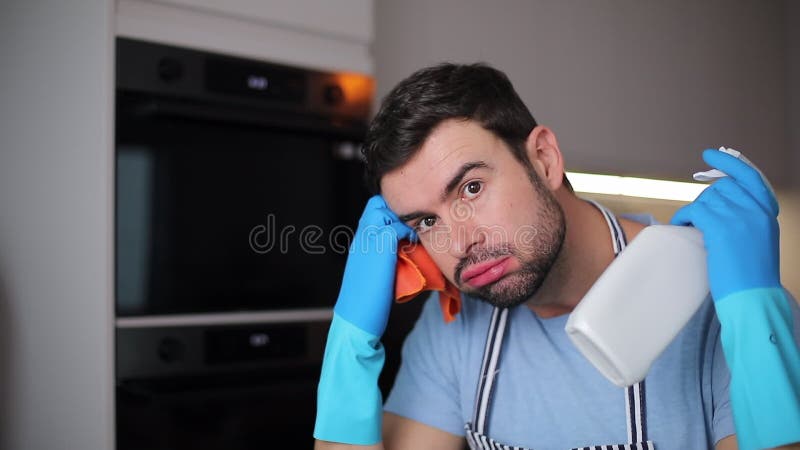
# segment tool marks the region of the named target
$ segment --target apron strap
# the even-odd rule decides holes
[[[627,238],[622,228],[617,219],[607,208],[592,200],[585,200],[595,206],[603,215],[609,228],[615,257],[619,255],[620,252],[624,250],[627,244]]]
[[[628,443],[644,442],[648,441],[646,422],[645,385],[645,380],[625,388],[627,425]]]
[[[646,416],[645,389],[645,380],[625,388],[626,419],[628,440],[631,444],[648,441],[647,435]],[[599,209],[602,213],[607,223],[610,232],[613,237],[612,241],[616,258],[620,252],[624,250],[627,244],[627,239],[616,217],[612,214],[603,206],[591,200],[587,200]]]
[[[508,313],[508,309],[496,307],[493,310],[484,350],[484,355],[480,374],[479,383],[474,410],[473,423],[475,427],[475,431],[481,434],[486,434],[486,427],[488,415],[488,411],[491,401],[491,397],[498,365],[504,335],[507,323]]]

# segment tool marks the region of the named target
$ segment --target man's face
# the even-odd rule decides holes
[[[422,244],[444,275],[462,291],[480,298],[496,306],[510,307],[523,303],[535,293],[554,263],[564,239],[565,227],[563,212],[550,191],[539,181],[533,169],[522,164],[513,155],[505,142],[473,121],[447,120],[438,125],[409,162],[385,175],[381,181],[382,194],[390,208],[406,223],[416,230]]]

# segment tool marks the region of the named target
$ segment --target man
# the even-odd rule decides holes
[[[354,239],[330,331],[320,384],[316,430],[317,449],[365,445],[369,448],[408,449],[512,448],[551,449],[588,448],[737,448],[729,388],[733,394],[737,428],[747,429],[742,448],[783,445],[800,440],[795,336],[790,331],[798,309],[782,290],[777,273],[777,203],[754,170],[729,155],[705,154],[706,161],[731,175],[675,216],[675,224],[693,224],[705,232],[712,295],[655,363],[645,382],[626,389],[617,388],[602,377],[573,347],[563,331],[566,318],[617,254],[647,225],[623,218],[575,196],[564,174],[564,160],[553,131],[536,123],[504,74],[484,65],[443,65],[421,70],[399,84],[385,100],[368,133],[365,149],[368,180],[377,195],[367,204]],[[445,324],[435,299],[429,300],[403,348],[403,362],[386,405],[381,434],[381,400],[376,381],[384,359],[379,340],[385,328],[392,299],[398,241],[406,238],[420,242],[447,279],[463,293],[463,309],[454,323]],[[717,314],[733,324],[742,317],[721,314],[736,304],[763,304],[780,311],[763,320],[775,341],[775,361],[767,375],[785,387],[776,397],[765,386],[760,372],[737,376],[752,367],[753,355],[772,352],[769,342],[742,352],[743,345],[725,337],[725,331],[750,329],[736,324],[721,331]],[[749,416],[765,411],[764,403],[781,406],[776,431],[755,438],[762,424]],[[735,370],[733,388],[723,352]]]

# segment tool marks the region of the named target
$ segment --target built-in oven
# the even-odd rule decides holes
[[[117,43],[115,212],[117,433],[117,449],[277,449],[279,441],[293,443],[293,448],[311,448],[316,389],[327,330],[353,231],[368,195],[363,186],[359,146],[365,132],[373,93],[372,79],[356,74],[323,72],[122,38]],[[388,374],[399,358],[398,350],[389,355]],[[385,392],[391,381],[383,377],[381,385]]]

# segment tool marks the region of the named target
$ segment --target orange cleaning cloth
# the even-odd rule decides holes
[[[415,244],[403,239],[399,244],[395,286],[395,298],[398,303],[404,303],[416,297],[420,292],[433,290],[439,292],[439,301],[445,322],[452,322],[461,308],[461,299],[459,290],[444,277],[422,245]]]

